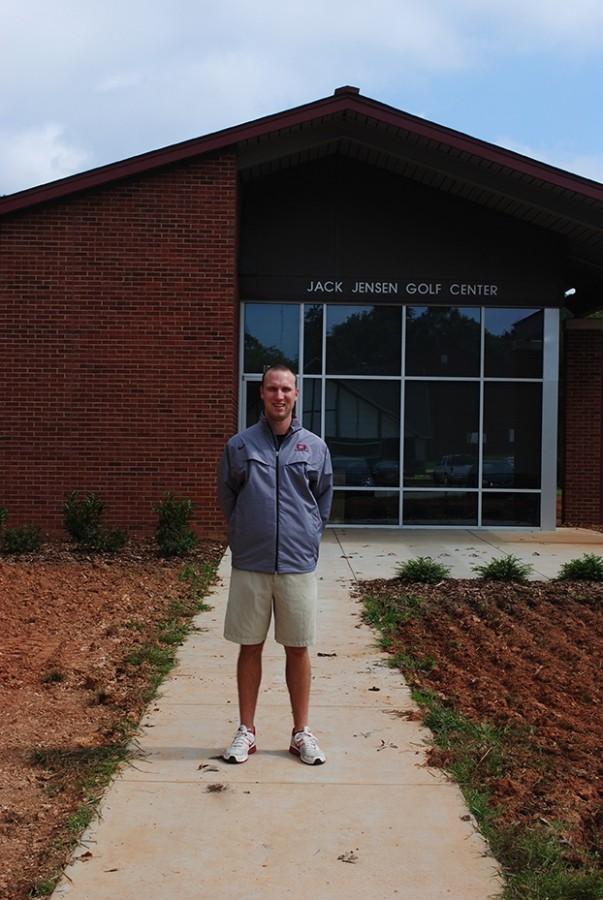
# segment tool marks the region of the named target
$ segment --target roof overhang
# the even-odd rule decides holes
[[[0,216],[208,154],[220,152],[235,152],[242,179],[261,177],[275,169],[299,164],[325,155],[344,154],[488,207],[564,236],[567,245],[566,284],[577,289],[571,308],[582,314],[603,305],[603,184],[579,176],[404,112],[361,95],[355,87],[338,88],[332,96],[227,129],[0,198]]]

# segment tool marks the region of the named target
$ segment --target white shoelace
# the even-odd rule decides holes
[[[253,742],[253,733],[248,731],[238,731],[233,740],[230,749],[235,752],[249,748]]]
[[[299,736],[300,742],[304,745],[304,749],[307,750],[318,751],[318,744],[317,740],[313,734],[309,731],[303,731],[295,733],[296,743]]]

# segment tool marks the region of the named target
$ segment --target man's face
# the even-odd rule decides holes
[[[295,385],[295,378],[291,372],[277,370],[268,372],[260,389],[260,396],[263,402],[265,416],[273,429],[288,430],[294,406],[298,396],[298,391]]]

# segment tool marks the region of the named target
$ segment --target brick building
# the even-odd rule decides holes
[[[332,522],[348,525],[435,527],[555,527],[557,481],[564,487],[564,517],[573,523],[603,522],[602,482],[603,334],[600,320],[585,317],[603,306],[603,185],[398,111],[346,87],[319,101],[0,199],[0,505],[8,506],[11,525],[33,522],[55,535],[62,532],[61,507],[66,490],[96,491],[107,504],[107,521],[142,536],[151,532],[155,519],[152,507],[168,489],[195,501],[197,532],[214,535],[223,529],[214,491],[215,463],[227,436],[259,415],[258,386],[264,365],[284,357],[300,375],[299,412],[307,426],[326,436],[334,459],[336,488]]]

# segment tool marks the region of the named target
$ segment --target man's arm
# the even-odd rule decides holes
[[[226,445],[218,465],[217,480],[217,485],[218,501],[227,521],[229,521],[235,506],[238,494],[241,487],[241,483],[234,473],[233,470],[229,445]]]
[[[325,452],[321,469],[316,484],[315,495],[322,521],[323,531],[326,526],[329,519],[331,509],[333,493],[333,476],[331,459],[329,450],[325,447]]]

